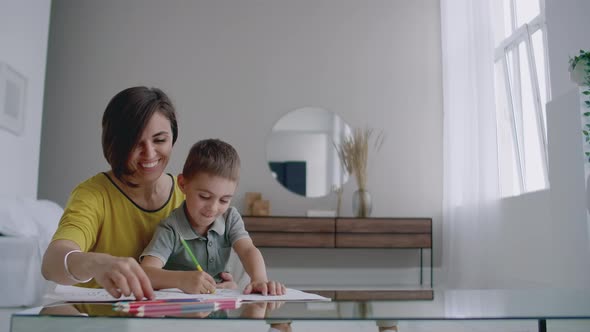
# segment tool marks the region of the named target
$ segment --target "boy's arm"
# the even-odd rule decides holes
[[[285,294],[286,291],[285,286],[278,282],[268,280],[266,269],[263,257],[259,250],[254,245],[251,238],[247,237],[238,240],[234,243],[233,248],[238,255],[243,265],[246,272],[250,277],[251,280],[244,290],[244,294],[248,294],[254,292],[260,293],[264,295],[280,295]]]
[[[268,281],[265,264],[264,260],[261,253],[254,245],[250,237],[246,237],[238,240],[234,243],[233,248],[237,254],[252,282],[257,281],[265,282]]]
[[[196,294],[201,293],[214,293],[216,286],[216,284],[213,278],[205,272],[193,271],[179,271],[163,270],[164,263],[158,257],[146,255],[142,257],[141,265],[151,282],[154,289],[176,288],[180,289],[186,293]]]

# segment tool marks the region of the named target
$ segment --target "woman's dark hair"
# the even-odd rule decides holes
[[[129,155],[139,139],[148,122],[155,113],[159,112],[169,120],[173,136],[172,145],[176,142],[178,134],[178,128],[174,106],[168,96],[161,89],[139,86],[125,89],[114,96],[108,104],[104,112],[102,122],[102,141],[103,153],[115,176],[120,179],[123,174],[132,174],[132,170],[128,169],[127,163]]]

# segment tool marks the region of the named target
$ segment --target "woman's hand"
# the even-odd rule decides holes
[[[154,299],[155,295],[149,278],[136,260],[129,257],[117,257],[106,254],[102,254],[94,253],[94,263],[88,267],[96,282],[100,285],[110,294],[117,299],[122,295],[127,296],[134,295],[136,299],[140,300],[144,298],[150,299]]]
[[[183,292],[191,294],[207,294],[214,293],[216,288],[216,284],[214,279],[207,273],[203,271],[182,271],[183,275],[180,281],[180,288]]]
[[[253,281],[248,284],[245,288],[243,294],[259,293],[265,295],[282,295],[286,294],[286,287],[282,283],[275,281]]]
[[[117,299],[122,295],[128,296],[133,294],[138,299],[148,298],[153,300],[154,294],[151,282],[137,261],[132,258],[117,257],[102,253],[80,252],[80,247],[74,242],[67,240],[55,240],[48,247],[43,258],[42,269],[43,276],[47,279],[63,285],[71,285],[77,282],[71,277],[82,280],[92,278],[110,294]],[[65,256],[69,253],[66,263],[64,262]],[[66,272],[65,263],[71,275]]]

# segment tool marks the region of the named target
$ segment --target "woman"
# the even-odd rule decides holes
[[[164,173],[178,135],[178,129],[174,107],[166,94],[157,88],[133,87],[119,92],[108,104],[102,119],[102,141],[103,153],[111,168],[108,172],[100,173],[79,184],[70,195],[58,228],[43,258],[42,273],[46,279],[65,285],[78,284],[87,287],[103,287],[114,297],[134,295],[138,299],[154,297],[152,286],[137,260],[144,247],[148,244],[158,223],[183,202],[184,197],[172,175]],[[226,273],[223,277],[225,281],[231,282],[231,277]]]

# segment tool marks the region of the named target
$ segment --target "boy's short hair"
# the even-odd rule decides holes
[[[240,159],[236,150],[229,144],[218,139],[205,139],[194,144],[191,148],[183,168],[183,177],[190,179],[199,173],[203,172],[211,175],[218,176],[238,182],[239,178]]]

